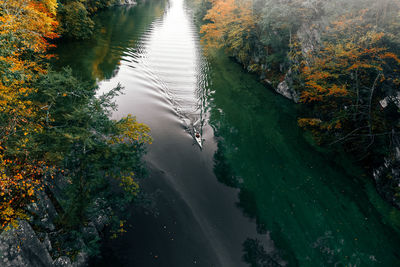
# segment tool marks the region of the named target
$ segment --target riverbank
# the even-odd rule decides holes
[[[398,193],[400,178],[399,165],[400,159],[399,150],[400,142],[397,125],[400,116],[397,111],[399,106],[398,96],[394,89],[398,86],[390,81],[398,79],[398,75],[391,71],[398,69],[398,52],[399,42],[393,31],[396,26],[396,11],[400,6],[393,1],[386,1],[383,5],[347,3],[343,10],[336,10],[331,3],[307,3],[303,1],[296,1],[287,5],[278,1],[254,2],[250,5],[245,2],[217,1],[207,5],[205,1],[192,1],[197,19],[202,25],[203,42],[206,46],[223,47],[227,53],[241,63],[246,70],[259,76],[260,81],[283,96],[301,104],[298,121],[299,125],[312,133],[316,141],[326,148],[333,150],[344,150],[361,166],[367,170],[381,196],[394,206],[400,208]],[[388,80],[384,78],[377,84],[373,86],[375,77],[382,71]],[[378,67],[374,62],[375,53],[370,51],[381,51],[375,56],[383,59]],[[368,21],[375,17],[375,28],[370,30]],[[363,39],[363,36],[379,36],[379,38]],[[390,10],[385,16],[381,15],[380,10]],[[352,26],[342,27],[341,20]],[[224,5],[224,12],[215,12]],[[238,16],[234,22],[228,18]],[[346,43],[348,47],[342,48],[342,43]],[[353,58],[345,56],[352,54]],[[364,12],[360,11],[362,5]],[[336,41],[343,40],[341,44]],[[391,59],[385,60],[390,55]]]
[[[0,167],[2,198],[0,204],[0,266],[86,266],[89,257],[96,255],[102,231],[106,225],[116,236],[123,231],[123,218],[116,215],[115,210],[123,211],[127,204],[131,204],[138,192],[137,179],[144,175],[141,158],[145,151],[145,144],[151,143],[149,128],[130,114],[117,120],[112,120],[109,116],[114,107],[113,99],[122,90],[118,85],[105,94],[96,96],[97,87],[93,82],[83,81],[74,76],[71,69],[65,66],[56,71],[49,68],[49,61],[52,57],[49,50],[55,46],[49,42],[57,37],[57,12],[62,13],[62,8],[53,1],[38,3],[34,1],[0,1],[0,8],[3,12],[0,25],[2,61],[1,75],[10,77],[1,81],[2,110]],[[36,20],[33,25],[30,20]]]
[[[380,199],[370,182],[356,177],[364,172],[354,169],[347,159],[335,161],[339,154],[320,150],[297,125],[296,118],[297,111],[291,102],[265,89],[254,76],[247,73],[221,53],[205,58],[199,51],[197,28],[191,21],[190,11],[178,1],[169,6],[165,13],[156,5],[151,3],[128,10],[118,8],[104,12],[98,18],[104,30],[96,36],[96,43],[84,42],[76,44],[80,54],[71,54],[71,46],[59,47],[60,63],[71,65],[90,80],[98,79],[101,91],[106,91],[120,82],[125,88],[124,95],[117,98],[119,109],[112,115],[116,118],[130,112],[151,127],[154,141],[145,160],[150,164],[150,178],[143,182],[148,190],[159,192],[154,198],[161,214],[156,218],[132,207],[129,213],[138,216],[137,222],[132,218],[133,233],[107,243],[102,255],[105,262],[135,263],[145,266],[153,266],[159,263],[186,267],[196,263],[189,261],[197,255],[202,263],[209,257],[212,264],[218,254],[218,262],[231,266],[254,264],[309,265],[314,263],[339,264],[393,265],[398,263],[398,212]],[[205,140],[201,152],[187,128],[198,126]],[[154,226],[162,238],[156,237],[148,225]],[[192,253],[182,254],[182,246],[189,248]],[[116,246],[116,250],[106,253],[109,246]],[[192,241],[203,240],[206,244]]]

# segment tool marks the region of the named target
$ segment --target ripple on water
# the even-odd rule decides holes
[[[186,128],[192,130],[193,125],[197,124],[198,129],[205,113],[203,109],[205,105],[204,101],[205,97],[199,99],[199,95],[207,84],[206,79],[208,77],[201,72],[206,68],[201,57],[201,52],[198,46],[198,39],[196,27],[191,23],[181,21],[190,19],[182,7],[183,3],[179,1],[173,2],[162,18],[156,19],[142,35],[140,39],[133,48],[127,49],[124,53],[120,74],[126,76],[126,81],[129,85],[124,84],[126,91],[129,90],[141,91],[149,97],[153,99],[155,104],[163,106],[167,103],[175,110],[174,115],[178,115]]]

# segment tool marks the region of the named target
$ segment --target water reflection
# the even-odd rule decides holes
[[[131,23],[126,19],[113,21],[121,26],[104,23],[104,29],[100,29],[95,46],[82,48],[88,56],[81,58],[71,58],[69,49],[60,48],[65,64],[69,64],[68,59],[84,72],[89,68],[91,77],[99,81],[100,93],[108,90],[119,83],[124,87],[124,94],[117,98],[118,110],[112,115],[117,118],[132,113],[151,127],[154,144],[148,149],[147,162],[152,166],[146,192],[151,192],[155,187],[162,192],[155,201],[160,210],[158,218],[151,218],[132,210],[133,215],[129,223],[135,226],[126,235],[105,249],[105,262],[118,262],[122,265],[152,266],[156,264],[152,255],[156,254],[161,265],[185,267],[194,264],[202,266],[244,266],[242,259],[242,244],[247,239],[258,239],[270,251],[274,251],[273,243],[266,234],[257,234],[255,223],[245,217],[234,203],[239,201],[236,190],[229,188],[218,182],[213,172],[212,157],[216,150],[212,129],[208,123],[208,63],[201,55],[199,46],[197,30],[182,0],[175,0],[170,2],[162,16],[155,16],[148,10],[143,10],[139,13],[118,9],[110,10],[100,15],[103,20],[114,17],[113,12],[131,15]],[[198,130],[205,140],[203,150],[199,150],[191,135]],[[125,23],[139,27],[130,34],[119,28],[128,27]],[[111,58],[120,59],[115,66],[107,58],[107,51],[113,54]],[[105,33],[125,35],[114,38],[104,37]],[[114,71],[105,71],[107,66],[114,67]],[[151,17],[152,21],[140,16]]]
[[[255,77],[242,73],[240,67],[220,54],[211,61],[210,79],[213,92],[209,97],[211,112],[210,122],[218,139],[218,149],[214,155],[214,171],[219,180],[227,185],[240,189],[238,206],[242,209],[245,215],[256,220],[259,233],[268,232],[280,250],[282,257],[291,265],[311,266],[316,264],[327,265],[393,266],[400,263],[399,244],[399,212],[381,200],[367,179],[358,179],[354,175],[362,175],[362,171],[348,165],[346,169],[340,160],[335,162],[335,156],[325,152],[317,152],[315,148],[305,141],[303,133],[296,125],[296,111],[291,103],[274,94],[258,84]],[[244,258],[251,266],[270,266],[271,255],[265,255],[266,249],[255,240],[248,239],[243,245]]]
[[[346,172],[360,173],[333,162],[330,155],[318,152],[305,141],[303,134],[296,125],[296,112],[291,103],[267,90],[238,66],[221,54],[209,61],[201,56],[196,29],[182,0],[173,0],[168,5],[164,14],[165,1],[149,1],[132,9],[114,8],[96,16],[98,31],[93,40],[59,46],[60,66],[71,65],[75,73],[87,80],[98,81],[101,89],[105,91],[119,83],[125,87],[124,94],[117,99],[119,107],[116,118],[132,113],[151,126],[155,144],[149,148],[148,160],[152,167],[149,187],[162,191],[157,204],[161,207],[159,217],[154,219],[135,213],[132,219],[135,229],[128,231],[123,241],[117,240],[108,248],[114,251],[122,265],[157,266],[153,256],[156,250],[159,264],[167,266],[188,266],[194,263],[205,266],[242,266],[244,261],[253,266],[294,265],[336,264],[393,265],[399,263],[399,240],[395,218],[399,214],[380,200],[370,183],[362,183]],[[192,134],[195,128],[206,139],[204,148],[201,152],[193,143],[193,139],[184,129]],[[108,262],[114,262],[111,256]]]
[[[207,65],[206,61],[201,57],[197,29],[191,21],[190,13],[187,10],[183,0],[170,1],[163,17],[153,22],[149,29],[141,38],[140,45],[143,48],[135,53],[129,53],[127,61],[133,57],[137,60],[129,65],[133,68],[144,68],[148,70],[156,80],[156,85],[161,86],[164,93],[169,99],[172,106],[190,132],[199,131],[201,134],[206,118],[206,113],[204,109],[207,99],[204,93],[204,89],[207,84],[207,76],[205,76]]]
[[[134,47],[140,49],[136,42],[139,37],[146,31],[155,18],[160,18],[163,14],[163,12],[166,2],[165,0],[156,0],[154,1],[147,1],[134,7],[115,7],[101,13],[94,17],[95,25],[95,33],[92,39],[85,41],[79,41],[67,43],[64,42],[59,44],[55,52],[60,58],[52,64],[58,68],[66,66],[71,66],[75,75],[85,80],[97,81],[108,80],[116,76],[119,70],[121,60],[125,53]]]
[[[243,260],[247,262],[250,266],[255,267],[276,267],[283,266],[278,262],[274,259],[278,256],[271,255],[271,252],[269,253],[266,252],[264,247],[260,241],[260,240],[256,239],[252,239],[248,238],[243,244],[244,251]]]

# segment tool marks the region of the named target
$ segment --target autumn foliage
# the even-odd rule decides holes
[[[316,135],[330,142],[340,142],[346,144],[351,143],[350,147],[365,151],[375,142],[375,138],[387,136],[388,141],[393,133],[393,124],[385,123],[386,117],[381,101],[392,94],[398,88],[400,80],[400,61],[390,37],[365,21],[366,9],[355,15],[350,14],[342,16],[339,20],[332,22],[330,26],[326,28],[325,41],[320,48],[304,56],[301,65],[300,75],[305,83],[300,89],[301,95],[300,101],[311,108],[313,117],[299,119],[299,125],[313,130]]]
[[[0,0],[0,230],[12,226],[16,226],[19,219],[27,219],[31,216],[29,206],[39,200],[39,193],[54,186],[56,178],[65,180],[69,186],[64,189],[60,213],[60,225],[76,229],[87,222],[88,209],[93,210],[96,198],[103,194],[105,199],[107,184],[111,178],[117,180],[128,195],[127,199],[132,199],[138,189],[136,178],[140,169],[141,156],[144,151],[144,145],[151,142],[150,129],[145,125],[137,122],[134,116],[129,116],[119,121],[109,119],[110,111],[114,106],[112,99],[121,88],[119,87],[100,97],[95,96],[96,86],[84,83],[73,77],[71,69],[55,72],[49,69],[50,49],[53,45],[53,39],[58,38],[59,24],[57,20],[58,5],[56,0]],[[108,3],[89,1],[94,8]],[[104,207],[97,205],[99,209]]]
[[[204,20],[210,23],[203,25],[200,32],[204,34],[201,41],[207,49],[212,47],[219,48],[224,47],[232,53],[240,58],[245,59],[251,51],[251,40],[256,24],[255,25],[256,19],[253,15],[251,3],[249,1],[225,0],[212,0],[212,8],[207,13],[204,18]]]
[[[272,0],[259,1],[231,0],[213,0],[204,18],[205,23],[201,29],[203,43],[208,51],[209,47],[223,48],[245,66],[248,70],[256,72],[270,84],[276,87],[287,77],[303,106],[298,123],[302,127],[311,130],[318,141],[325,144],[341,144],[347,149],[354,152],[361,158],[373,155],[375,159],[391,153],[394,138],[398,136],[399,129],[400,41],[398,33],[400,29],[400,2],[391,0],[379,1],[366,0],[362,1],[312,1],[296,0],[292,1]]]
[[[34,119],[38,106],[28,99],[37,89],[31,86],[38,75],[45,73],[46,69],[42,62],[48,57],[46,53],[50,45],[49,40],[57,37],[55,30],[57,23],[55,17],[56,1],[52,0],[39,1],[31,0],[7,0],[0,2],[0,102],[1,106],[0,111],[0,188],[1,192],[0,213],[0,227],[4,227],[7,223],[16,224],[16,219],[26,217],[23,207],[35,199],[35,191],[42,189],[41,179],[47,172],[49,168],[44,161],[33,157],[29,149],[29,145],[34,134],[41,131],[42,125]]]

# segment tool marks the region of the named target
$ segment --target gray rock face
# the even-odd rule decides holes
[[[94,226],[97,230],[99,232],[103,231],[104,228],[109,221],[110,215],[112,211],[110,208],[104,209],[100,209],[99,207],[103,205],[104,207],[105,200],[100,198],[97,198],[95,202],[96,207],[99,211],[100,212],[91,218],[90,219]]]
[[[321,43],[319,29],[321,26],[316,22],[312,24],[303,24],[298,31],[296,35],[297,35],[300,41],[301,45],[301,49],[303,56],[307,56],[306,55],[319,47]],[[292,72],[289,70],[285,76],[285,79],[279,83],[275,91],[289,99],[293,100],[296,104],[298,102],[300,97],[298,92],[293,89]]]
[[[384,163],[373,171],[373,176],[375,180],[379,193],[390,202],[398,208],[400,209],[400,194],[399,196],[400,188],[400,138],[396,132],[393,129],[391,134],[392,138],[392,144],[391,153],[384,158]],[[386,95],[386,97],[379,101],[381,108],[384,109],[388,108],[389,104],[397,106],[397,108],[400,108],[400,92],[392,92],[392,95]]]
[[[52,246],[51,242],[49,238],[49,236],[46,232],[44,239],[42,243],[43,243],[43,244],[49,252],[52,251]]]
[[[301,49],[304,56],[313,51],[319,47],[320,47],[321,42],[320,35],[320,28],[321,26],[317,23],[319,22],[314,22],[311,24],[303,24],[298,31],[297,34],[301,44]]]
[[[55,218],[57,217],[57,213],[55,209],[53,204],[49,198],[44,192],[40,192],[38,196],[39,196],[39,201],[33,203],[28,206],[28,210],[33,214],[34,214],[37,219],[33,222],[34,224],[50,231],[54,231],[55,227],[53,223],[52,223]]]
[[[29,267],[33,266],[42,267],[53,266],[53,261],[45,245],[41,243],[34,231],[28,222],[24,221],[20,221],[18,228],[11,228],[10,230],[4,231],[0,234],[0,266],[5,267],[14,267],[25,266]]]
[[[399,109],[400,107],[400,92],[397,92],[392,95],[389,95],[387,96],[381,100],[379,102],[382,108],[386,108],[390,102],[393,102]]]
[[[57,216],[57,212],[50,198],[42,191],[39,195],[39,201],[31,204],[28,208],[29,212],[34,215],[29,221],[21,220],[18,228],[12,228],[6,231],[0,232],[0,267],[45,267],[49,266],[72,267],[80,267],[87,266],[89,255],[83,251],[87,251],[87,246],[82,238],[76,239],[76,248],[79,252],[74,261],[53,249],[53,245],[62,242],[64,237],[60,236],[61,229],[55,229],[54,222]],[[81,234],[84,236],[86,241],[100,240],[99,232],[104,228],[108,221],[107,210],[100,210],[100,212],[93,217],[91,222],[81,230]],[[35,225],[36,233],[31,226],[31,225]],[[57,259],[53,260],[50,253]],[[101,200],[98,200],[100,206]]]
[[[386,157],[383,165],[373,171],[373,176],[375,180],[377,187],[378,192],[386,199],[398,208],[400,209],[400,198],[397,193],[400,192],[400,137],[394,137],[393,140],[394,147],[390,156]]]
[[[299,94],[293,89],[291,75],[291,71],[289,70],[285,77],[285,79],[281,82],[280,82],[275,90],[280,94],[284,96],[289,99],[293,100],[296,104],[299,100]]]
[[[289,99],[293,100],[296,104],[299,100],[299,97],[297,93],[290,87],[289,87],[288,83],[284,80],[277,86],[276,91],[277,92],[282,95]]]

